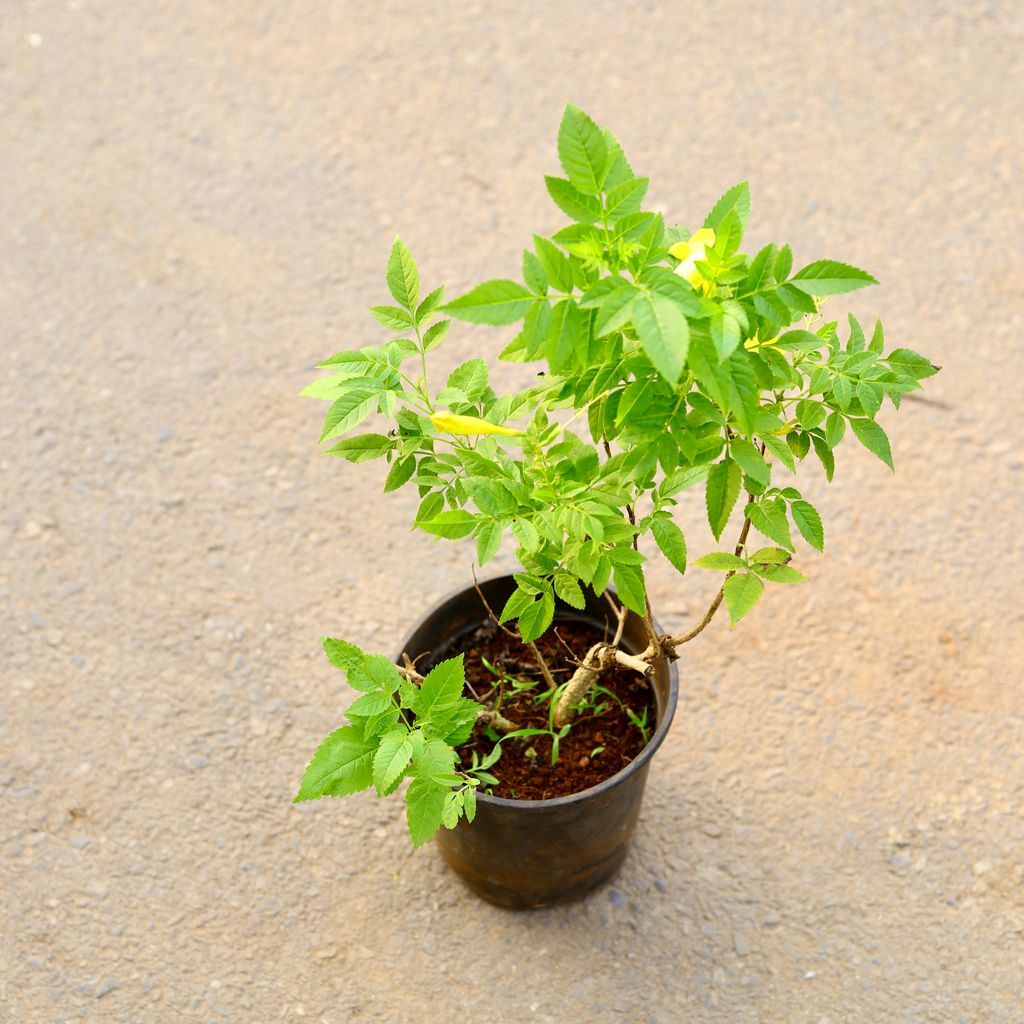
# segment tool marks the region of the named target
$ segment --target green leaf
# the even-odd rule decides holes
[[[320,744],[306,769],[294,802],[300,802],[326,796],[344,796],[366,789],[373,783],[372,761],[376,743],[365,740],[361,726],[350,725],[341,728],[332,733]]]
[[[556,593],[564,602],[577,609],[582,610],[586,605],[584,594],[576,578],[566,573],[557,573],[554,579],[554,588]]]
[[[862,270],[841,262],[830,260],[819,260],[807,265],[799,271],[790,282],[793,286],[813,296],[828,296],[849,292],[878,282],[873,276]]]
[[[433,716],[451,709],[462,695],[465,683],[464,662],[464,655],[460,654],[454,658],[441,662],[427,674],[413,698],[410,706],[418,718],[429,720]]]
[[[734,625],[752,610],[764,591],[764,585],[757,575],[750,573],[738,573],[726,579],[723,587],[725,601],[732,625]]]
[[[476,793],[472,787],[467,787],[463,792],[464,808],[464,812],[467,822],[472,823],[475,817],[477,805],[476,798]]]
[[[451,790],[449,786],[437,783],[429,779],[415,779],[406,791],[407,823],[414,848],[418,848],[434,836],[442,824],[446,795]]]
[[[326,415],[320,440],[322,442],[344,433],[356,426],[372,413],[381,391],[378,387],[358,386],[346,391],[331,405]]]
[[[742,570],[746,568],[746,562],[741,558],[733,554],[724,552],[712,552],[701,557],[694,562],[694,566],[715,571],[731,571]]]
[[[781,282],[787,279],[792,268],[792,252],[790,246],[787,244],[780,249],[775,261],[773,273],[776,280]]]
[[[649,178],[644,177],[630,179],[608,191],[605,206],[605,215],[609,221],[639,211],[649,184]]]
[[[482,358],[473,358],[459,365],[450,375],[447,382],[447,387],[461,389],[473,404],[479,401],[488,387],[488,374],[487,365]]]
[[[652,520],[651,531],[659,548],[669,562],[681,574],[685,574],[687,562],[687,551],[684,533],[670,517],[658,515]]]
[[[523,278],[529,290],[538,295],[543,295],[547,293],[550,284],[540,261],[536,255],[528,250],[524,250],[522,265]]]
[[[412,327],[414,322],[412,315],[397,307],[389,306],[375,306],[370,308],[370,312],[379,323],[390,329],[398,331],[405,331]]]
[[[795,584],[807,582],[807,578],[799,571],[789,565],[771,564],[758,568],[757,572],[763,579],[773,583],[786,584]]]
[[[367,655],[354,645],[343,640],[329,637],[322,637],[321,642],[325,653],[330,663],[337,668],[347,672],[361,665]]]
[[[845,432],[845,419],[839,412],[832,412],[827,418],[825,426],[825,439],[830,449],[834,449],[843,439]]]
[[[792,550],[793,546],[788,521],[786,517],[784,503],[778,504],[774,501],[750,502],[744,510],[746,517],[750,519],[752,525],[767,537],[788,550]]]
[[[345,715],[351,719],[355,717],[373,717],[394,707],[391,697],[386,693],[375,689],[371,692],[363,694],[345,709]]]
[[[548,280],[559,292],[571,292],[573,288],[572,268],[569,260],[559,248],[552,241],[534,234],[534,243],[539,261]]]
[[[408,481],[416,470],[416,460],[414,455],[410,455],[403,459],[396,460],[392,465],[385,480],[384,493],[390,493]]]
[[[385,795],[401,777],[411,760],[413,753],[413,742],[406,728],[399,728],[385,734],[381,739],[373,760],[372,768],[373,780],[379,797]]]
[[[358,463],[371,460],[382,456],[394,448],[396,443],[395,439],[379,434],[369,433],[355,436],[341,441],[326,450],[325,454],[339,456],[353,463]]]
[[[823,438],[816,435],[811,435],[811,439],[816,453],[825,471],[826,478],[830,483],[834,477],[835,463],[834,456],[831,449]]]
[[[482,566],[495,556],[500,547],[503,534],[502,528],[497,522],[486,521],[477,526],[477,563]]]
[[[786,564],[791,557],[790,553],[780,548],[774,547],[764,547],[754,552],[750,557],[751,564]]]
[[[939,368],[933,365],[929,360],[908,348],[899,348],[892,351],[885,361],[896,370],[907,374],[918,380],[929,377],[939,372]]]
[[[745,230],[751,208],[749,184],[745,180],[733,186],[722,195],[715,204],[705,220],[705,227],[717,228],[729,212],[735,212],[741,229]]]
[[[393,693],[400,687],[402,680],[394,663],[383,654],[372,654],[364,657],[361,663],[348,671],[349,685],[364,693],[379,691],[389,694]]]
[[[477,286],[469,292],[447,304],[443,309],[456,317],[469,322],[496,325],[508,325],[524,317],[536,297],[526,290],[524,286],[512,280],[492,279]]]
[[[640,565],[632,565],[616,562],[613,566],[613,576],[615,589],[623,604],[640,616],[646,615],[646,593],[643,573]]]
[[[790,505],[790,514],[800,533],[807,542],[819,551],[823,551],[824,543],[824,535],[822,522],[819,514],[812,504],[802,499],[792,501]]]
[[[586,194],[593,195],[601,191],[608,168],[609,160],[608,148],[602,131],[587,114],[570,102],[565,109],[559,131],[557,143],[560,162],[567,176],[574,186]]]
[[[442,285],[428,294],[424,300],[418,304],[415,313],[415,319],[417,324],[422,324],[441,304],[443,298],[444,286]]]
[[[770,468],[759,450],[748,440],[744,438],[737,438],[730,442],[730,455],[737,462],[744,473],[766,486],[770,483]]]
[[[431,534],[449,539],[458,539],[468,536],[473,530],[477,519],[470,513],[460,509],[444,511],[429,521],[416,520],[415,525]]]
[[[499,622],[503,623],[519,616],[534,600],[534,595],[518,588],[510,595],[499,617]]]
[[[862,445],[885,463],[890,469],[894,470],[893,460],[889,440],[883,428],[877,423],[868,419],[850,418],[849,423],[855,435]]]
[[[518,617],[518,626],[523,642],[528,643],[537,639],[549,628],[553,620],[555,605],[553,595],[549,592],[545,592],[527,606]]]
[[[635,299],[632,308],[632,320],[645,352],[656,369],[671,384],[676,385],[686,360],[689,344],[689,327],[685,315],[674,301],[659,293],[641,295]]]
[[[572,219],[584,224],[592,223],[601,216],[601,208],[599,200],[593,196],[584,194],[568,181],[550,176],[545,176],[545,181],[549,194],[554,202]]]
[[[386,280],[390,291],[397,302],[412,313],[418,301],[419,291],[419,277],[415,262],[410,252],[400,238],[396,236],[388,261]]]
[[[436,346],[447,332],[452,322],[449,318],[435,323],[427,330],[423,336],[423,348],[425,352],[430,350]]]
[[[740,465],[731,460],[725,460],[712,466],[708,474],[706,490],[706,505],[709,524],[716,540],[721,537],[739,495],[741,479]]]

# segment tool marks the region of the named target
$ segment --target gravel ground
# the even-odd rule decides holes
[[[0,35],[0,332],[0,1020],[12,1021],[593,1022],[1018,1022],[1024,1019],[1024,876],[1020,410],[1022,13],[1014,3],[485,3],[469,4],[5,2]],[[615,129],[636,167],[653,176],[652,203],[693,224],[726,185],[749,176],[755,198],[750,240],[789,239],[799,259],[833,255],[874,270],[884,287],[854,296],[857,311],[884,315],[888,337],[926,352],[946,369],[891,426],[898,475],[850,443],[831,488],[812,472],[806,490],[826,518],[827,556],[801,559],[812,585],[774,594],[734,633],[720,620],[685,652],[680,714],[653,771],[635,849],[615,885],[570,908],[516,916],[476,902],[452,880],[431,848],[411,854],[399,811],[370,797],[290,805],[305,760],[350,697],[317,648],[328,631],[387,652],[426,604],[467,580],[471,549],[410,536],[411,494],[380,496],[381,470],[316,457],[320,405],[294,397],[319,356],[380,335],[364,307],[383,300],[383,263],[399,228],[429,281],[447,281],[453,293],[484,277],[514,274],[528,232],[560,224],[539,177],[555,169],[554,134],[567,97]],[[709,578],[654,570],[655,606],[667,627],[686,625],[710,597]],[[461,326],[437,355],[444,365],[500,350],[503,335]],[[692,551],[709,549],[697,499],[685,508]]]

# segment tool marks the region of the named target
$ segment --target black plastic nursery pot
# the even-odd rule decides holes
[[[650,681],[656,703],[656,727],[648,743],[630,764],[600,784],[569,796],[533,801],[500,798],[478,791],[476,816],[472,824],[463,819],[454,830],[441,829],[436,840],[444,860],[473,892],[493,904],[514,909],[541,907],[579,899],[613,877],[623,863],[639,815],[650,761],[666,736],[677,704],[678,678],[675,665],[664,658],[656,664]],[[447,596],[430,611],[408,637],[399,652],[414,658],[436,655],[449,640],[486,622],[489,616],[475,589],[470,587]],[[577,620],[604,629],[610,615],[605,599],[587,591],[587,606],[581,611],[559,602],[555,620]],[[481,582],[480,586],[491,608],[501,609],[517,585],[510,575]],[[629,612],[620,645],[632,654],[647,647],[642,618]]]

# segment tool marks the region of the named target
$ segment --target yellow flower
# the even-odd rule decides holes
[[[449,412],[439,412],[431,415],[430,419],[434,427],[443,432],[459,435],[471,436],[475,435],[496,434],[508,436],[522,436],[523,432],[519,430],[493,424],[478,417],[454,414]]]
[[[706,249],[714,245],[716,236],[713,229],[705,227],[700,229],[692,235],[690,239],[676,243],[669,249],[669,253],[682,261],[674,272],[686,280],[695,288],[711,294],[715,288],[713,282],[707,281],[696,267],[696,263],[705,259]]]

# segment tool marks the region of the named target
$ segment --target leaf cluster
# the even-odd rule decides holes
[[[870,274],[844,262],[821,258],[796,268],[790,246],[769,243],[748,254],[742,246],[750,214],[750,188],[743,182],[724,192],[695,232],[642,208],[649,180],[635,173],[615,137],[570,103],[561,121],[557,147],[562,174],[545,178],[548,194],[570,222],[549,236],[535,235],[522,257],[521,280],[489,279],[447,303],[440,286],[421,299],[419,272],[406,246],[396,238],[385,276],[393,303],[371,308],[371,314],[396,336],[384,343],[341,351],[321,365],[330,371],[304,392],[330,401],[322,435],[328,453],[356,463],[382,457],[389,463],[385,491],[407,484],[420,492],[415,528],[444,539],[474,538],[480,565],[493,558],[506,537],[514,543],[521,571],[501,619],[515,622],[527,642],[551,626],[556,598],[582,608],[584,585],[600,592],[613,583],[622,601],[639,615],[646,613],[645,536],[681,574],[687,570],[687,539],[674,514],[679,494],[688,487],[703,487],[708,524],[717,540],[737,513],[770,543],[793,553],[792,524],[807,543],[821,551],[825,539],[820,517],[788,477],[812,454],[830,481],[836,471],[835,452],[848,433],[892,469],[891,445],[878,417],[938,369],[907,347],[887,351],[881,322],[868,333],[851,314],[843,328],[820,312],[828,298],[876,283]],[[480,355],[460,364],[439,387],[427,379],[431,352],[444,338],[454,319],[516,329],[499,358],[538,365],[538,383],[516,393],[498,394]],[[734,620],[751,608],[768,576],[741,551],[747,570],[727,579],[726,599]],[[386,432],[352,433],[375,412],[389,421]]]
[[[379,798],[394,793],[404,778],[412,779],[406,791],[407,823],[414,847],[420,847],[442,826],[453,829],[463,815],[471,822],[476,814],[476,789],[480,778],[456,767],[457,754],[454,748],[468,739],[482,706],[463,695],[465,680],[462,655],[438,664],[417,686],[402,676],[393,662],[380,654],[367,654],[342,639],[323,638],[323,648],[330,662],[347,674],[349,685],[361,694],[344,712],[349,723],[331,733],[319,746],[305,771],[295,803],[327,796],[345,796],[374,787]]]

